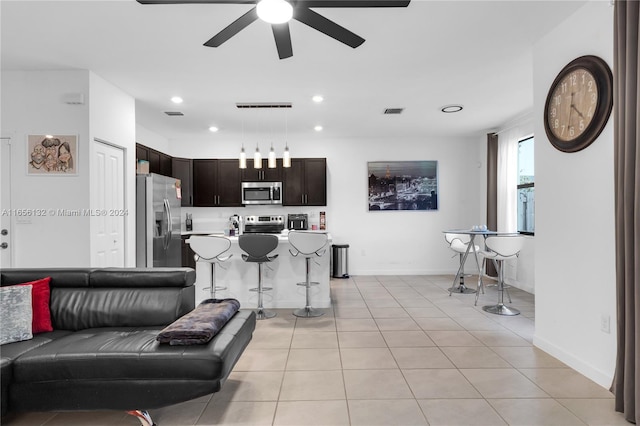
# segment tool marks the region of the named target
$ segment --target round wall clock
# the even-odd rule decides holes
[[[590,145],[599,135],[605,126],[611,113],[613,103],[612,90],[612,72],[604,60],[595,56],[582,56],[572,61],[562,69],[552,84],[547,96],[544,114],[544,125],[547,136],[552,145],[559,150],[565,152],[575,152],[583,149]]]

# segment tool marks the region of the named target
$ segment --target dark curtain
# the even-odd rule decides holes
[[[498,134],[494,133],[489,133],[487,136],[487,224],[488,229],[493,230],[497,230],[497,181],[498,159]],[[497,273],[495,268],[493,262],[487,262],[486,269],[486,274],[493,277],[497,277]]]
[[[640,342],[640,237],[640,151],[639,147],[640,103],[639,92],[640,88],[638,71],[640,63],[639,41],[640,4],[637,0],[627,1],[615,0],[614,16],[614,113],[615,233],[616,259],[617,340],[617,355],[615,375],[611,390],[615,393],[615,410],[621,412],[629,422],[638,423],[640,416],[640,348],[636,349]]]

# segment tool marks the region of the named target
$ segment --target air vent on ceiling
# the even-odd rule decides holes
[[[185,115],[181,112],[177,111],[168,111],[164,113],[169,116],[183,116]]]
[[[403,112],[404,108],[388,108],[384,110],[384,114],[400,114]]]
[[[237,108],[292,108],[292,103],[288,102],[264,102],[260,103],[236,103]]]

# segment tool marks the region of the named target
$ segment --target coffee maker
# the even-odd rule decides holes
[[[287,221],[287,228],[290,230],[308,230],[308,214],[289,214]]]

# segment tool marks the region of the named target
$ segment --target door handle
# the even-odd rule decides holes
[[[163,248],[164,250],[168,249],[170,238],[171,217],[169,208],[168,199],[165,198],[163,201],[164,203],[164,212],[166,219],[166,225],[165,234],[163,238]]]
[[[0,249],[7,249],[8,247],[8,243],[4,242],[0,244]]]
[[[0,232],[0,234],[4,236],[8,235],[8,230],[6,229],[2,229]]]

